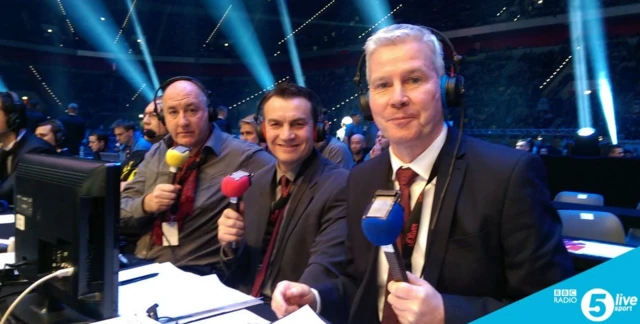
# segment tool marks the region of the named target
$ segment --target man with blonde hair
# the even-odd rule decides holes
[[[440,43],[426,27],[398,24],[381,29],[368,39],[365,46],[370,108],[376,124],[389,141],[390,148],[379,156],[353,169],[349,175],[347,201],[346,272],[339,278],[311,286],[287,281],[280,282],[273,294],[272,309],[280,317],[308,304],[333,323],[467,323],[569,277],[573,272],[571,260],[562,242],[560,219],[551,204],[543,165],[538,156],[464,136],[444,123],[443,95],[440,84],[445,71]],[[376,191],[381,189],[401,191],[400,203],[404,212],[404,229],[397,242],[407,272],[408,282],[389,281],[389,266],[382,249],[369,242],[361,228],[362,219]]]

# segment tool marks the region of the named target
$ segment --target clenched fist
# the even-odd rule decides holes
[[[232,209],[228,208],[224,210],[221,216],[218,220],[218,239],[222,246],[227,245],[231,243],[238,242],[242,241],[244,233],[244,219],[242,215],[244,211],[244,203],[241,202],[239,205],[239,212],[237,212]]]

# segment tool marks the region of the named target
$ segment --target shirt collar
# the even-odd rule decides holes
[[[9,151],[16,145],[14,144],[21,140],[21,138],[25,135],[26,131],[25,129],[21,129],[17,137],[16,136],[16,140],[5,147],[4,148],[5,151]]]
[[[429,176],[439,153],[444,145],[448,129],[445,122],[444,125],[440,133],[433,143],[420,155],[410,163],[407,164],[402,162],[395,154],[392,147],[389,147],[390,159],[393,172],[392,175],[392,180],[396,181],[396,172],[400,167],[410,168],[418,174],[422,179],[429,179]]]
[[[286,175],[287,179],[292,182],[295,180],[296,176],[300,169],[302,164],[299,164],[296,166],[291,170],[285,174],[276,163],[276,181],[280,182],[280,178],[284,175]]]

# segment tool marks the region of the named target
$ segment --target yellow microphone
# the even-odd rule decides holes
[[[184,146],[177,146],[170,149],[166,152],[165,159],[166,163],[170,166],[170,172],[174,173],[177,173],[178,169],[182,167],[187,161],[189,157],[190,149]]]

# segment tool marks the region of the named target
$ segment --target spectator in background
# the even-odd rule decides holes
[[[57,120],[49,120],[42,123],[36,128],[35,135],[40,138],[46,141],[55,147],[57,154],[61,156],[73,156],[65,146],[66,140],[66,132],[61,122]]]
[[[151,144],[143,138],[143,137],[140,133],[136,131],[136,125],[134,122],[126,120],[117,120],[112,126],[117,141],[120,145],[119,155],[120,161],[124,162],[133,151],[147,151],[151,148]]]
[[[350,149],[354,163],[354,167],[361,163],[365,161],[365,150],[366,142],[364,136],[360,134],[354,134],[350,140]]]
[[[389,140],[383,135],[381,131],[378,131],[376,137],[376,142],[371,150],[367,155],[364,160],[368,160],[377,156],[386,151],[389,147]]]
[[[334,162],[346,170],[350,170],[353,166],[353,159],[348,146],[329,133],[331,117],[326,109],[322,109],[322,113],[319,117],[318,122],[324,124],[325,134],[325,138],[323,141],[314,143],[316,149],[320,152],[322,156]]]
[[[0,200],[3,200],[10,204],[13,204],[15,181],[15,170],[18,163],[24,154],[29,153],[38,153],[55,154],[55,148],[45,141],[35,136],[26,129],[27,123],[26,109],[18,95],[12,92],[0,92],[0,143],[2,147],[0,151]]]
[[[362,121],[362,117],[361,112],[355,111],[350,114],[352,121],[352,123],[347,125],[345,131],[345,135],[342,141],[349,146],[349,139],[355,134],[360,134],[366,137],[366,131]]]
[[[240,133],[240,138],[245,141],[261,146],[263,149],[268,150],[264,139],[261,135],[258,125],[255,119],[255,114],[251,114],[239,121]]]
[[[47,120],[43,113],[40,111],[40,107],[38,99],[31,99],[28,101],[27,112],[27,128],[30,132],[34,132],[39,125]]]
[[[86,129],[85,122],[82,118],[78,116],[79,108],[77,104],[73,103],[68,105],[67,114],[66,116],[62,116],[59,120],[63,125],[65,129],[67,134],[66,139],[67,147],[70,154],[74,155],[78,155],[82,141],[84,140],[85,134]]]
[[[231,130],[229,125],[226,119],[227,119],[228,113],[228,108],[224,106],[218,106],[217,109],[217,118],[215,122],[218,127],[223,131],[230,134]]]
[[[96,130],[89,134],[88,140],[89,146],[93,153],[93,160],[101,160],[100,153],[108,151],[108,146],[109,134],[102,131]]]
[[[616,158],[620,158],[625,157],[625,151],[623,147],[621,145],[617,144],[615,145],[611,145],[608,156],[611,157]]]
[[[527,138],[529,139],[519,139],[516,144],[515,148],[519,150],[524,150],[530,152],[532,152],[533,144],[533,142],[531,138]]]

